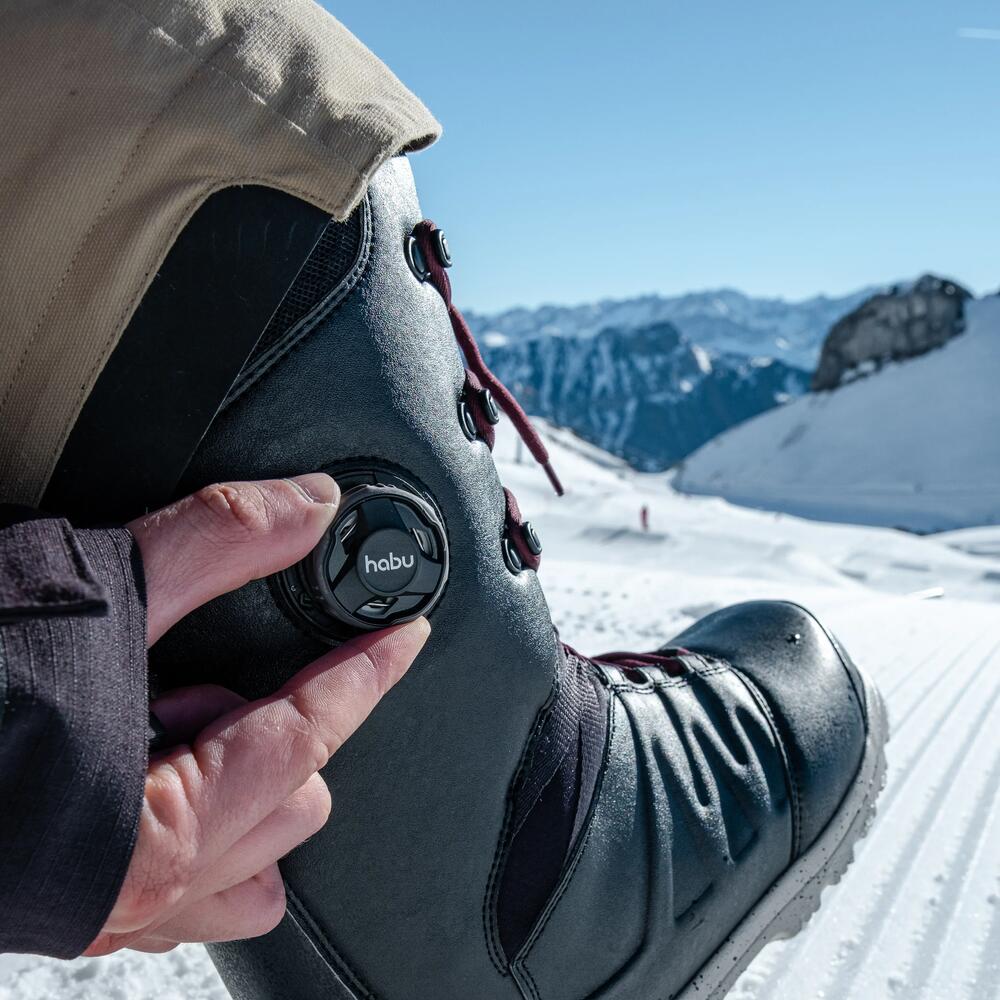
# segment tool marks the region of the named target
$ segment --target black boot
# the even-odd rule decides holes
[[[507,411],[542,464],[545,450],[516,404],[485,368],[458,312],[448,306],[448,247],[439,230],[422,220],[406,159],[395,159],[376,174],[365,203],[348,222],[330,225],[173,490],[179,496],[212,481],[279,477],[323,469],[338,477],[344,505],[323,547],[295,569],[221,598],[185,619],[152,650],[153,665],[162,686],[216,681],[253,698],[269,692],[326,648],[356,630],[427,613],[434,631],[419,661],[324,771],[335,807],[327,827],[282,862],[289,912],[277,930],[258,940],[210,946],[214,960],[235,997],[248,999],[557,1000],[721,997],[766,941],[796,931],[818,904],[820,889],[840,876],[872,813],[883,770],[884,716],[877,692],[809,612],[787,603],[746,604],[711,615],[653,653],[585,657],[559,643],[537,580],[539,541],[500,482],[489,451],[498,407]]]

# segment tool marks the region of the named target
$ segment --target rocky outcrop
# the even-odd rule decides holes
[[[815,391],[828,390],[878,369],[885,363],[918,356],[942,345],[964,331],[964,307],[971,294],[955,282],[927,274],[910,286],[893,288],[889,293],[874,295],[835,324],[826,338],[811,388]]]
[[[573,430],[581,437],[644,471],[665,470],[720,432],[806,390],[808,373],[773,358],[709,352],[687,340],[670,322],[657,322],[637,328],[608,328],[591,337],[547,337],[483,350],[489,365],[510,388],[528,412]]]

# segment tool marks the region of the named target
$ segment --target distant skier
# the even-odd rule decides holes
[[[648,505],[641,505],[640,514],[640,518],[641,528],[643,532],[649,532],[649,510]]]

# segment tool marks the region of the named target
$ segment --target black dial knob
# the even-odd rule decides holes
[[[337,477],[345,488],[337,516],[319,544],[304,560],[273,578],[274,591],[281,606],[299,625],[326,641],[337,642],[355,633],[411,620],[429,613],[439,600],[448,577],[448,546],[443,521],[430,500],[397,476],[380,476],[375,473],[353,473]]]

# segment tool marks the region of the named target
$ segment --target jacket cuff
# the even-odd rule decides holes
[[[6,540],[0,551],[0,624],[45,617],[83,614],[106,615],[108,611],[107,595],[104,588],[95,577],[74,533],[64,520],[34,520],[10,528],[5,532]]]
[[[135,541],[125,529],[75,530],[64,520],[31,520],[0,531],[0,830],[0,951],[41,953],[67,959],[81,953],[99,933],[118,896],[132,853],[142,806],[147,757],[148,706],[145,607],[141,566]]]

